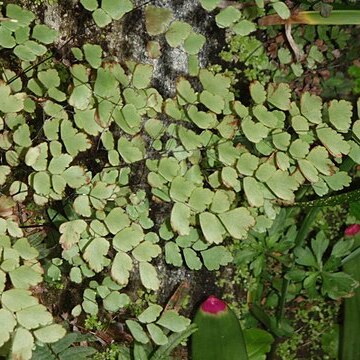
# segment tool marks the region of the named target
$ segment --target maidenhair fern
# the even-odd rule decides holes
[[[352,178],[338,167],[347,155],[355,161],[360,159],[358,110],[354,111],[350,102],[338,99],[325,104],[320,97],[305,92],[297,102],[287,84],[252,82],[249,103],[243,104],[226,74],[199,69],[197,56],[205,44],[205,37],[183,21],[176,20],[172,11],[150,5],[145,8],[145,26],[150,39],[149,54],[160,54],[160,37],[171,47],[180,47],[188,55],[191,77],[178,76],[174,97],[164,98],[152,84],[154,64],[129,61],[123,64],[105,58],[101,45],[89,43],[72,49],[75,62],[61,69],[65,76],[51,63],[36,63],[57,37],[57,32],[44,25],[34,24],[34,14],[8,3],[5,15],[13,21],[0,22],[0,47],[12,50],[25,72],[19,78],[7,63],[0,84],[0,148],[4,161],[0,167],[0,188],[8,200],[48,207],[59,236],[59,255],[66,266],[70,282],[83,285],[82,298],[75,303],[70,315],[78,317],[82,312],[96,316],[101,308],[112,314],[127,307],[132,302],[126,288],[136,273],[144,289],[150,292],[159,290],[164,276],[156,266],[161,257],[170,266],[215,270],[230,263],[234,258],[226,244],[247,239],[252,230],[264,235],[280,212],[279,201],[294,205],[297,189],[310,187],[319,197],[349,187]],[[36,342],[35,354],[39,357],[50,352],[59,359],[67,357],[56,346],[66,332],[32,293],[31,288],[41,283],[43,270],[38,260],[38,252],[30,244],[15,219],[4,215],[0,220],[0,275],[1,317],[0,346],[8,345],[14,358],[30,359]],[[163,359],[172,348],[195,330],[187,318],[157,304],[150,304],[137,318],[124,321],[137,345],[153,343],[163,347],[153,352],[151,359]],[[90,12],[96,24],[102,27],[119,20],[134,8],[130,0],[80,0],[81,5]],[[216,14],[215,20],[218,26],[243,36],[255,31],[255,24],[239,9],[230,6]],[[295,253],[297,263],[316,272],[329,243],[317,237],[310,246]],[[331,276],[340,277],[349,285],[346,290],[355,286],[351,279],[338,271],[330,276],[317,274],[311,281],[331,282]],[[274,1],[272,6],[282,19],[289,16],[285,3]],[[220,4],[218,0],[201,0],[202,7],[210,12]],[[340,290],[326,293],[331,298],[346,294]],[[55,208],[64,207],[67,216],[57,216]],[[75,357],[82,350],[63,350]],[[166,210],[162,218],[156,212],[160,206]]]

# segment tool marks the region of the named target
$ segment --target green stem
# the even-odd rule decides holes
[[[348,262],[352,260],[358,256],[359,256],[360,252],[360,247],[359,247],[354,250],[347,256],[341,261],[341,266],[343,266],[347,264]]]

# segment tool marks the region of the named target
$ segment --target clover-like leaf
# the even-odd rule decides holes
[[[159,255],[161,253],[161,249],[159,245],[155,244],[152,243],[148,241],[145,241],[141,243],[132,251],[132,254],[136,260],[140,261],[141,262],[148,262]]]
[[[298,161],[299,168],[301,172],[306,179],[311,182],[317,182],[319,181],[318,172],[316,168],[310,161],[303,159],[302,159]]]
[[[142,227],[134,226],[134,225],[130,227],[127,227],[119,231],[115,236],[113,240],[113,245],[115,249],[123,251],[129,251],[131,250],[139,244],[144,238],[144,234],[141,228]]]
[[[207,269],[211,271],[214,270],[219,270],[220,266],[224,266],[226,265],[233,260],[233,259],[229,251],[223,246],[215,246],[203,251],[201,251],[201,255],[203,259],[204,264]]]
[[[125,137],[121,137],[118,142],[118,150],[120,154],[126,163],[131,163],[136,162],[142,160],[144,156],[143,149],[140,148],[136,142],[132,141],[128,141]]]
[[[264,87],[260,82],[256,81],[254,81],[254,82],[250,84],[250,93],[252,98],[256,104],[262,104],[265,102],[267,93],[266,92]]]
[[[184,78],[179,78],[177,81],[176,88],[178,95],[184,100],[188,103],[195,103],[197,99],[197,98],[196,94],[188,80]]]
[[[44,44],[50,44],[54,42],[58,35],[58,33],[56,30],[52,29],[46,25],[42,24],[37,24],[33,29],[32,34],[32,38],[36,39]]]
[[[251,21],[244,19],[238,22],[233,26],[231,28],[237,35],[246,36],[253,32],[257,29],[255,23]]]
[[[16,44],[15,38],[12,36],[12,32],[8,29],[4,28],[6,27],[1,26],[0,29],[0,46],[4,48],[9,48],[9,49],[13,48]]]
[[[21,266],[9,272],[9,275],[12,283],[15,288],[19,288],[27,289],[38,284],[42,281],[42,276],[41,274],[30,267],[25,265],[21,265]]]
[[[360,140],[360,120],[356,120],[353,124],[352,129],[353,134],[357,137],[356,138]]]
[[[192,210],[198,212],[202,212],[212,203],[213,193],[210,189],[202,188],[203,187],[199,188],[195,188],[191,194],[190,196],[189,203],[188,203]]]
[[[186,205],[185,204],[176,202],[173,207],[171,213],[171,217],[170,219],[173,230],[177,232],[180,235],[188,235],[190,231],[190,226],[189,228],[190,220],[190,208]]]
[[[167,337],[161,329],[160,327],[154,324],[147,324],[146,327],[153,341],[158,345],[164,345],[168,343],[168,339]]]
[[[111,293],[104,298],[103,303],[105,309],[112,312],[115,312],[124,307],[130,303],[130,298],[125,294],[121,294],[117,291],[112,291]]]
[[[204,89],[210,92],[210,93],[224,97],[229,91],[230,83],[230,79],[227,77],[221,74],[215,74],[217,75],[212,74],[209,70],[205,69],[201,69],[199,72],[199,79]]]
[[[224,28],[228,27],[238,20],[239,20],[241,16],[241,12],[237,9],[232,6],[227,6],[226,8],[221,10],[215,17],[216,23],[219,28]]]
[[[187,54],[194,55],[198,53],[204,45],[206,41],[206,38],[201,34],[191,32],[184,42],[184,48]]]
[[[15,331],[13,336],[13,340],[11,350],[11,354],[12,358],[17,359],[30,360],[32,357],[32,349],[34,346],[34,339],[31,333],[27,330],[21,327],[18,327]]]
[[[200,214],[199,219],[201,228],[205,238],[209,243],[213,243],[217,244],[221,243],[226,232],[225,228],[217,217],[217,216],[209,212],[204,212]]]
[[[30,291],[23,289],[11,289],[2,293],[1,297],[2,307],[3,307],[13,312],[16,312],[31,306],[39,304],[37,298],[33,297]]]
[[[88,84],[81,84],[76,86],[75,86],[70,96],[68,101],[70,105],[77,109],[82,110],[86,110],[88,107],[90,103],[92,95],[92,92]]]
[[[96,0],[80,0],[80,2],[86,10],[91,11],[93,11],[97,9],[98,7],[98,1]]]
[[[124,286],[128,284],[130,274],[130,270],[132,270],[133,266],[132,260],[130,256],[125,253],[126,252],[119,251],[113,260],[111,270],[111,275],[114,280],[119,284]]]
[[[160,175],[163,176],[166,180],[171,181],[177,176],[179,175],[180,168],[178,160],[172,157],[165,157],[160,160],[158,170]]]
[[[21,111],[24,107],[24,94],[20,93],[13,95],[10,94],[11,90],[11,88],[4,83],[0,81],[0,111],[4,113],[12,113]]]
[[[276,128],[278,123],[278,119],[275,112],[271,112],[267,110],[265,106],[261,105],[258,105],[253,108],[253,115],[264,125],[270,128]]]
[[[147,289],[154,290],[154,291],[158,290],[160,286],[160,282],[158,278],[156,269],[153,265],[147,262],[140,262],[139,267],[140,278],[142,283]]]
[[[25,260],[32,260],[36,258],[39,254],[38,250],[30,245],[30,244],[27,238],[22,238],[17,240],[13,246],[13,249],[16,250],[19,255]]]
[[[161,55],[161,47],[158,41],[149,41],[146,48],[147,50],[147,52],[150,58],[155,59],[159,58]]]
[[[350,145],[346,142],[341,134],[339,134],[334,130],[329,127],[319,126],[316,130],[319,139],[329,152],[332,155],[337,158],[341,158],[343,154],[346,155],[350,152]]]
[[[79,132],[74,128],[69,120],[62,120],[60,128],[61,138],[63,141],[66,149],[69,154],[74,157],[80,152],[84,151],[91,147],[91,142],[84,133]]]
[[[138,89],[143,89],[148,87],[150,83],[152,75],[153,70],[153,66],[149,64],[137,64],[134,71],[133,76],[132,82],[134,87]]]
[[[185,248],[183,251],[185,262],[189,269],[194,270],[200,270],[202,267],[202,263],[200,259],[194,250],[190,248]]]
[[[155,321],[159,316],[163,309],[160,305],[154,304],[150,304],[148,308],[146,309],[138,316],[138,320],[143,323],[151,323]]]
[[[108,198],[109,199],[113,193],[114,187],[112,184],[108,184],[104,182],[100,181],[97,181],[91,190],[89,196],[90,194],[90,200],[92,204],[96,209],[101,210],[105,207]]]
[[[285,132],[284,133],[281,129],[277,129],[272,132],[272,141],[275,147],[280,150],[285,151],[286,151],[288,147],[290,144],[291,139],[291,135],[289,133]]]
[[[238,179],[238,175],[236,170],[232,167],[227,166],[222,169],[221,174],[221,179],[224,186],[228,188],[232,188],[238,191],[240,190],[240,183]]]
[[[216,115],[212,113],[207,113],[202,111],[198,111],[196,106],[190,106],[188,110],[188,115],[192,122],[194,122],[199,128],[204,129],[208,129],[213,128],[218,124],[217,122]]]
[[[35,19],[35,15],[29,10],[24,9],[18,5],[12,4],[8,4],[6,7],[6,16],[12,19],[17,20],[15,23],[20,26],[23,26],[28,25]]]
[[[307,120],[304,116],[298,115],[291,117],[291,124],[296,133],[300,134],[299,135],[308,133],[309,128],[309,124]]]
[[[103,127],[99,125],[97,121],[96,120],[96,111],[95,109],[91,109],[81,110],[77,109],[76,108],[74,117],[75,123],[77,127],[84,130],[87,134],[91,135],[96,136],[101,132],[103,131]]]
[[[24,61],[35,61],[37,57],[37,56],[41,56],[45,54],[47,50],[48,49],[44,46],[36,42],[31,40],[26,40],[23,44],[17,45],[14,49],[14,54]]]
[[[119,207],[115,207],[109,212],[104,221],[109,230],[112,234],[118,234],[120,230],[122,230],[130,225],[130,220],[128,216],[124,211],[123,209]]]
[[[165,126],[164,126],[163,122],[157,119],[149,119],[145,124],[144,126],[145,130],[153,139],[157,139],[161,137],[161,136],[165,130]]]
[[[174,200],[180,202],[186,202],[189,197],[195,186],[194,184],[187,180],[183,177],[177,176],[172,180],[170,190],[170,197]]]
[[[146,7],[145,12],[145,23],[146,29],[149,35],[158,35],[164,32],[169,24],[173,17],[173,12],[169,9],[156,7],[151,5]]]
[[[48,89],[52,88],[57,87],[60,85],[60,78],[56,69],[47,69],[49,70],[39,72],[38,74],[38,78],[44,86]]]
[[[7,177],[11,172],[11,168],[9,166],[5,165],[0,165],[0,185],[1,185],[5,184]]]
[[[203,104],[210,110],[217,114],[219,114],[223,111],[225,103],[222,97],[218,95],[214,95],[209,92],[205,89],[200,95],[199,99],[202,104]]]
[[[1,307],[0,312],[0,322],[2,325],[0,328],[0,347],[1,347],[9,340],[12,333],[17,323],[17,322],[13,314],[9,311]]]
[[[92,67],[96,69],[99,68],[102,62],[102,50],[101,46],[97,45],[89,44],[84,44],[83,47],[84,55],[86,60],[90,65]]]
[[[34,329],[51,324],[53,319],[52,320],[52,315],[48,311],[45,306],[41,304],[37,304],[19,311],[15,314],[20,325],[27,329]]]
[[[147,344],[149,341],[149,339],[147,335],[143,329],[140,324],[132,320],[126,320],[125,322],[135,340],[143,344]]]
[[[17,128],[13,134],[13,139],[16,144],[23,147],[30,147],[32,143],[30,135],[30,129],[28,125],[27,124],[23,124]]]
[[[322,113],[321,115],[322,107],[322,101],[320,97],[315,95],[311,95],[309,92],[305,92],[301,97],[301,103],[300,101],[302,115],[306,118],[312,123],[316,124],[320,124],[322,121]]]
[[[222,0],[200,0],[200,3],[203,8],[208,11],[211,11],[215,9],[221,1]]]
[[[180,315],[174,310],[166,310],[161,316],[157,323],[158,324],[174,332],[180,332],[185,330],[189,325],[191,321],[190,319],[184,318],[186,317]]]
[[[251,227],[255,225],[255,220],[247,209],[243,207],[241,207],[219,214],[218,216],[222,223],[225,227],[229,234],[236,239],[242,239],[246,237],[248,231]]]
[[[191,32],[191,27],[188,23],[180,21],[174,21],[170,26],[165,35],[165,37],[168,43],[171,47],[176,47],[181,45]]]
[[[222,137],[226,138],[227,139],[233,139],[237,133],[239,128],[239,120],[232,115],[226,115],[217,127],[216,129],[218,130]]]
[[[112,19],[110,15],[101,8],[97,8],[92,14],[93,19],[97,26],[101,28],[105,27],[106,26],[111,23]]]
[[[64,337],[66,333],[66,331],[61,325],[57,324],[52,324],[34,331],[34,334],[37,339],[43,343],[54,343]]]
[[[61,154],[57,157],[53,157],[49,163],[48,169],[51,174],[55,175],[59,175],[63,173],[73,160],[73,157],[68,154]]]
[[[172,242],[166,242],[165,247],[165,259],[166,263],[171,264],[175,266],[181,266],[183,262],[179,247],[176,243]]]
[[[246,117],[241,123],[241,128],[247,139],[254,143],[259,143],[262,139],[266,138],[270,130],[261,123],[256,123],[252,121],[250,117]]]
[[[87,195],[79,195],[74,201],[73,205],[75,210],[77,214],[87,217],[90,217],[91,215],[91,210],[89,198]]]
[[[291,92],[289,85],[284,83],[277,84],[277,85],[271,83],[268,85],[267,92],[267,101],[271,104],[279,109],[284,110],[289,110],[290,106],[290,102]]]
[[[71,166],[65,170],[61,176],[63,177],[66,182],[70,187],[75,189],[78,188],[88,182],[89,180],[85,173],[84,168],[81,167],[76,165],[77,166]]]
[[[301,139],[296,139],[296,140],[292,142],[289,148],[289,152],[293,158],[298,159],[304,158],[308,153],[310,148],[310,146],[308,143]]]
[[[258,158],[254,155],[249,153],[245,153],[241,155],[236,164],[236,167],[239,172],[244,175],[249,175],[249,176],[253,175],[254,171],[258,168],[259,164],[259,158]]]
[[[83,220],[73,220],[64,223],[60,225],[59,230],[61,234],[60,239],[60,243],[64,249],[69,249],[75,244],[79,242],[81,233],[86,230],[87,226],[87,223]]]
[[[272,5],[277,14],[283,19],[287,19],[289,18],[291,14],[289,9],[285,3],[281,1],[277,1],[272,4]]]
[[[330,102],[328,110],[330,123],[340,132],[347,133],[349,129],[351,124],[352,110],[352,104],[345,100],[334,100]]]
[[[85,249],[83,256],[88,263],[90,268],[94,271],[98,273],[109,263],[109,259],[106,256],[108,252],[110,246],[109,241],[104,238],[98,237],[93,239],[90,243]]]
[[[351,182],[351,177],[344,171],[339,171],[337,172],[331,176],[325,176],[324,179],[327,184],[332,190],[337,191],[341,190],[345,187],[349,186]]]
[[[101,7],[104,11],[110,15],[112,19],[116,20],[120,20],[125,14],[129,12],[133,9],[133,5],[131,1],[129,0],[102,0]]]
[[[245,195],[250,206],[259,207],[263,206],[264,202],[264,197],[261,186],[260,185],[255,178],[251,177],[245,177],[243,180],[243,184]]]
[[[51,185],[51,181],[50,176],[47,172],[43,171],[42,171],[35,173],[32,179],[32,185],[37,194],[42,195],[47,195],[50,193]]]
[[[276,172],[272,174],[268,180],[266,180],[266,183],[269,187],[275,194],[275,195],[284,200],[288,201],[293,202],[295,197],[294,192],[299,187],[299,183],[297,181],[294,176],[290,176],[286,171],[276,170]]]

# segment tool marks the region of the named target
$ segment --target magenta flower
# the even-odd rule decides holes
[[[223,311],[227,308],[227,304],[214,296],[209,296],[201,305],[201,310],[208,313],[215,314],[216,314]]]
[[[357,235],[360,231],[360,224],[351,224],[346,228],[344,233],[346,237],[347,236],[353,236]]]

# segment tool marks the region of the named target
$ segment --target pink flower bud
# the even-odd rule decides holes
[[[344,231],[345,236],[354,236],[360,232],[360,224],[351,224],[345,229],[345,233]]]
[[[227,304],[214,296],[209,296],[201,305],[201,310],[208,313],[215,314],[216,314],[223,311],[227,308]]]

